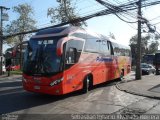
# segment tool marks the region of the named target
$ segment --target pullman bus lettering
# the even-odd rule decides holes
[[[82,89],[84,93],[88,91],[92,86],[108,81],[120,78],[130,72],[131,63],[130,48],[116,43],[110,40],[109,38],[102,35],[93,33],[87,30],[77,27],[59,27],[53,28],[43,30],[38,32],[33,36],[30,39],[27,46],[24,57],[23,72],[23,78],[22,82],[23,84],[23,88],[28,91],[48,94],[55,95],[61,95],[65,94]]]
[[[108,62],[112,62],[113,61],[112,58],[109,58],[97,57],[96,61],[101,61]]]

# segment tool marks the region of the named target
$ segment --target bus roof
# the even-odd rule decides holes
[[[68,27],[57,27],[55,28],[51,28],[43,30],[40,31],[35,34],[37,35],[42,35],[46,34],[59,33],[66,29]]]
[[[56,27],[43,30],[42,30],[38,32],[33,36],[31,37],[34,38],[40,38],[45,37],[60,36],[67,35],[75,31],[82,30],[80,31],[85,31],[83,29],[79,27],[69,26],[65,26],[63,27]]]
[[[51,28],[43,30],[40,31],[36,33],[37,34],[31,37],[33,38],[46,37],[57,36],[68,35],[76,32],[81,33],[86,33],[95,37],[103,39],[106,39],[114,43],[119,45],[123,48],[129,48],[129,46],[126,46],[116,43],[116,40],[115,40],[110,37],[94,32],[90,30],[81,28],[82,27],[68,26],[62,26],[64,27],[59,27]]]

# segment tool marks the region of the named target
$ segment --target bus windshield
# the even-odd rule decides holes
[[[52,75],[57,73],[60,72],[61,64],[61,57],[59,56],[57,56],[56,52],[57,46],[57,42],[60,38],[55,37],[53,38],[34,38],[29,41],[28,46],[25,53],[24,58],[23,71],[25,74],[36,75]]]

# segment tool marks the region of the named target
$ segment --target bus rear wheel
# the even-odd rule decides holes
[[[121,72],[119,80],[122,81],[124,76],[124,69],[122,69]]]

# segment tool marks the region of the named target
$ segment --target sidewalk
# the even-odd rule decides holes
[[[127,76],[126,76],[124,80],[118,83],[116,86],[119,90],[127,92],[132,94],[148,97],[153,98],[160,99],[160,75],[152,75],[154,74],[142,76],[142,79],[140,80],[135,80],[135,75],[133,72],[131,73]]]

